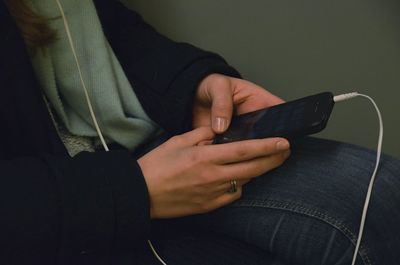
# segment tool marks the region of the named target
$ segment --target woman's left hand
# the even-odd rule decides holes
[[[202,80],[197,90],[193,107],[193,128],[205,126],[212,126],[214,133],[223,133],[228,127],[235,109],[236,114],[240,114],[279,104],[284,102],[283,100],[257,85],[248,81],[219,74],[211,74]]]

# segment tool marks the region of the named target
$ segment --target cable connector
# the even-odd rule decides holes
[[[351,99],[360,95],[358,92],[350,92],[352,93],[348,93],[339,95],[333,97],[333,101],[336,102],[344,101],[350,99]]]

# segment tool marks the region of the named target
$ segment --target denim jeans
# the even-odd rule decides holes
[[[183,218],[153,222],[153,242],[160,255],[170,265],[206,264],[231,265],[241,264],[258,265],[350,265],[360,222],[362,209],[370,178],[374,167],[376,156],[375,152],[360,147],[338,142],[313,138],[306,138],[292,144],[292,156],[283,166],[253,180],[244,187],[242,199],[211,213]],[[371,200],[364,235],[356,264],[372,265],[400,265],[400,161],[383,155]],[[142,254],[138,255],[134,264],[160,264],[151,256],[144,257],[147,249]]]

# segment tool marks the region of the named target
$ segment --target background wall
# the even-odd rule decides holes
[[[335,93],[342,93],[356,90],[371,96],[376,100],[382,111],[385,126],[384,151],[400,158],[400,0],[251,0],[247,1],[231,0],[203,0],[199,1],[177,0],[124,0],[133,8],[143,15],[146,20],[164,34],[175,40],[189,42],[202,48],[220,53],[248,79],[261,85],[287,100],[293,99],[322,91],[331,91]],[[362,98],[336,105],[327,128],[320,136],[354,143],[375,148],[377,140],[378,124],[377,118],[372,106]]]

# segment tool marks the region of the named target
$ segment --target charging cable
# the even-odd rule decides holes
[[[83,76],[81,68],[74,44],[68,21],[65,14],[63,7],[59,0],[56,0],[59,9],[62,17],[65,29],[69,43],[76,65],[79,75],[81,84],[85,94],[86,100],[92,120],[103,147],[106,152],[108,152],[109,148],[104,138],[96,117],[85,82]],[[159,261],[162,265],[167,265],[157,252],[150,240],[147,241],[151,250],[154,255]]]
[[[75,48],[72,36],[66,16],[63,8],[59,0],[56,0],[58,6],[61,13],[68,40],[70,45],[71,50],[73,54],[76,65],[79,75],[80,79],[85,95],[90,114],[95,127],[97,133],[105,150],[105,151],[109,151],[109,149],[105,141],[102,133],[99,126],[93,109],[88,91],[85,83],[84,80],[81,68]]]
[[[333,97],[334,102],[338,102],[350,99],[357,97],[363,97],[368,99],[374,106],[376,110],[378,116],[380,129],[379,128],[379,133],[377,151],[375,168],[371,177],[364,205],[360,225],[359,232],[354,253],[352,263],[352,265],[355,265],[360,246],[362,238],[365,225],[368,208],[370,201],[373,187],[375,182],[376,174],[377,173],[380,160],[382,147],[383,137],[383,125],[382,116],[378,107],[374,100],[370,96],[362,94],[355,92],[351,92],[353,93],[349,93],[336,96]]]

